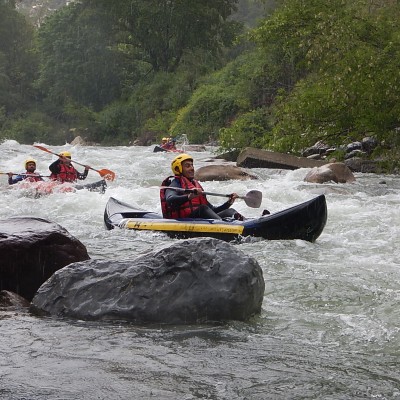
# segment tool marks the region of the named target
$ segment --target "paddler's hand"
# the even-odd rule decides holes
[[[13,177],[13,173],[12,172],[8,172],[7,174],[9,178],[12,178]]]
[[[233,193],[229,195],[229,199],[228,201],[231,206],[235,201],[238,197],[239,198],[238,194],[237,193]]]
[[[201,189],[194,189],[188,196],[188,200],[191,200],[196,197],[203,195],[203,190]]]
[[[84,166],[86,172],[87,171],[90,169],[91,169],[91,167],[87,165]]]

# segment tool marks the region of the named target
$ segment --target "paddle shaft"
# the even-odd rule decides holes
[[[51,176],[38,175],[34,173],[33,174],[25,173],[11,173],[13,175],[25,176],[40,177],[49,177]],[[10,173],[1,172],[0,173],[2,175],[7,175]]]
[[[59,157],[61,156],[57,153],[49,150],[48,149],[41,146],[37,146],[35,145],[33,146],[49,153],[57,156]],[[88,167],[88,168],[97,172],[99,172],[99,171],[91,167],[84,164],[78,162],[74,160],[72,160],[70,161],[81,166],[86,167],[84,168]]]
[[[249,207],[256,208],[260,207],[262,198],[262,193],[253,189],[252,191],[248,192],[246,196],[238,196],[238,198],[243,199]],[[179,192],[188,193],[196,193],[198,189],[189,189],[167,186],[161,186],[160,189],[167,189],[174,190]],[[225,194],[210,192],[202,191],[202,195],[206,195],[224,197],[230,198],[232,196],[229,194]]]
[[[105,179],[113,181],[115,178],[115,174],[113,171],[106,169],[99,170],[89,166],[73,160],[70,161],[74,163],[89,169],[95,171],[105,178]],[[36,145],[33,146],[45,152],[58,156],[59,157],[61,156],[60,155],[42,146]]]

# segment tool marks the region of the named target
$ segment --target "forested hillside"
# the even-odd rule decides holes
[[[337,146],[373,135],[380,144],[373,157],[381,156],[389,168],[394,168],[399,158],[399,119],[400,5],[395,1],[343,0],[286,0],[282,1],[190,0],[183,2],[171,0],[122,0],[115,2],[104,0],[83,0],[60,7],[59,2],[36,27],[17,10],[14,0],[0,0],[0,137],[15,139],[24,143],[39,141],[58,144],[70,140],[76,131],[89,140],[106,144],[154,143],[167,134],[171,136],[186,134],[191,142],[218,141],[224,150],[253,146],[297,154],[318,140]]]

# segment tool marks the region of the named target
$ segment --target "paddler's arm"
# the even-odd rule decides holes
[[[169,190],[167,189],[165,194],[166,200],[167,203],[173,208],[178,208],[189,200],[189,194],[186,194],[182,192],[181,194],[178,192],[174,190]]]
[[[172,208],[176,209],[180,207],[180,206],[193,198],[193,193],[185,193],[183,188],[182,191],[181,191],[166,189],[165,193],[165,197],[166,201]],[[179,184],[176,180],[173,180],[170,185],[170,187],[181,188]]]
[[[23,176],[19,175],[16,176],[16,178],[13,178],[14,173],[9,172],[8,175],[8,181],[9,185],[12,185],[17,183],[23,180],[24,179]]]
[[[60,160],[58,159],[51,164],[50,163],[49,169],[53,174],[58,175],[60,172]]]
[[[88,175],[88,172],[90,168],[89,166],[85,166],[85,169],[83,173],[81,173],[77,171],[77,176],[79,180],[85,180]]]

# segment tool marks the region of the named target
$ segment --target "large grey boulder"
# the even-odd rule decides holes
[[[383,173],[384,171],[377,161],[375,160],[367,160],[356,157],[354,158],[346,159],[344,162],[347,167],[353,172],[370,173]]]
[[[239,167],[232,165],[209,165],[198,168],[195,173],[195,179],[203,182],[206,181],[217,181],[238,180],[242,180],[257,179],[257,176],[250,174]]]
[[[298,157],[288,154],[280,153],[264,150],[253,148],[244,148],[239,155],[237,159],[237,165],[241,167],[252,168],[261,168],[280,169],[295,170],[301,168],[311,168],[321,166],[327,163],[326,161],[314,160],[303,157]]]
[[[0,290],[5,290],[13,292],[31,301],[38,288],[56,271],[73,262],[87,260],[89,257],[85,246],[60,225],[40,218],[26,217],[12,217],[7,219],[0,220]]]
[[[349,168],[343,163],[337,162],[339,163],[330,163],[318,168],[314,168],[308,172],[304,180],[304,181],[312,183],[324,183],[328,182],[343,183],[351,183],[355,181],[355,177]]]
[[[168,248],[151,252],[132,260],[120,261],[93,260],[72,264],[55,273],[39,290],[32,301],[31,308],[33,312],[84,319],[120,319],[143,323],[187,324],[204,323],[209,321],[246,320],[255,314],[260,313],[265,286],[261,269],[257,261],[241,251],[238,247],[216,239],[202,238],[178,242]]]
[[[185,153],[196,152],[205,152],[206,150],[206,146],[204,145],[184,145],[183,144],[182,149]]]

